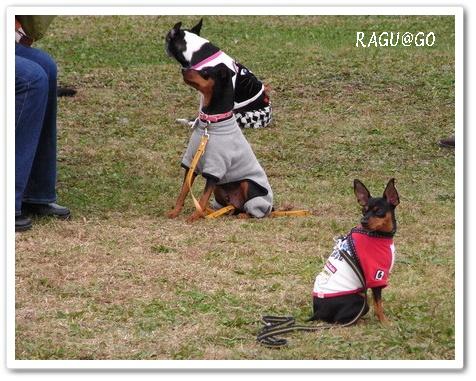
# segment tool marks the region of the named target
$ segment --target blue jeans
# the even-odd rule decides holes
[[[15,215],[21,214],[21,206],[23,201],[27,202],[44,204],[56,201],[56,161],[57,153],[56,144],[57,138],[56,125],[57,103],[57,67],[53,59],[46,53],[38,49],[15,44]]]

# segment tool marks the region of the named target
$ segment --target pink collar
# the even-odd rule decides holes
[[[207,121],[211,123],[215,123],[229,118],[229,117],[233,115],[233,112],[231,111],[225,113],[219,114],[206,114],[201,111],[199,113],[199,119],[206,122]]]
[[[211,61],[219,56],[224,52],[220,51],[219,51],[214,54],[208,57],[196,64],[191,67],[191,69],[197,70],[198,69],[205,65],[207,63]]]

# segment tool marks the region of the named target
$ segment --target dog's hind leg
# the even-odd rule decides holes
[[[188,193],[190,190],[189,186],[186,181],[189,170],[187,170],[185,174],[182,186],[181,191],[176,201],[175,207],[170,211],[167,213],[167,217],[170,218],[176,218],[180,213],[184,205],[186,197],[187,197]],[[192,185],[197,175],[195,172],[192,176],[191,181]]]

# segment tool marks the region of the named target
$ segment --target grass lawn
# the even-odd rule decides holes
[[[179,20],[190,28],[200,17],[112,16],[55,18],[48,35],[36,45],[48,51],[58,61],[60,82],[78,89],[76,97],[59,99],[59,155],[58,202],[72,208],[72,221],[35,220],[32,231],[16,235],[16,359],[455,359],[455,235],[455,152],[437,147],[437,141],[454,133],[454,29],[454,16],[306,16],[260,17],[205,16],[202,33],[271,86],[275,121],[268,129],[244,131],[271,182],[277,206],[288,204],[313,210],[312,217],[245,220],[230,218],[187,224],[184,218],[194,210],[189,198],[183,215],[172,221],[163,216],[174,204],[184,174],[179,164],[191,131],[174,123],[175,118],[195,116],[198,105],[198,94],[182,82],[179,65],[165,54],[163,40],[167,31]],[[401,203],[397,210],[399,229],[395,238],[397,258],[389,286],[382,295],[390,325],[380,326],[372,311],[355,326],[316,333],[288,334],[289,346],[279,350],[265,348],[255,342],[261,314],[293,314],[301,322],[310,315],[312,283],[332,250],[334,236],[345,233],[358,223],[360,211],[353,194],[352,180],[359,177],[375,195],[380,195],[390,177],[395,177]],[[356,31],[434,31],[437,42],[431,47],[355,48]],[[198,195],[204,182],[200,180],[194,188]]]

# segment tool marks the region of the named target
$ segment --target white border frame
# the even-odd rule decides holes
[[[275,1],[273,7],[260,6],[254,7],[221,6],[217,7],[202,6],[196,7],[192,6],[128,7],[63,6],[47,7],[8,7],[6,14],[6,43],[7,53],[14,50],[13,26],[13,15],[19,14],[92,15],[293,15],[451,15],[455,16],[455,133],[457,150],[455,150],[455,272],[455,360],[449,360],[265,360],[74,360],[15,360],[15,256],[15,233],[13,229],[14,206],[12,202],[6,202],[6,252],[7,292],[6,296],[7,316],[7,335],[6,350],[7,368],[14,369],[168,369],[180,370],[201,369],[350,369],[462,369],[464,364],[463,341],[464,330],[463,301],[464,290],[463,267],[464,242],[463,213],[464,146],[463,131],[464,111],[463,64],[464,60],[463,7],[316,7],[312,6],[294,7]],[[8,127],[6,135],[7,140],[6,149],[7,178],[6,200],[14,200],[14,158],[14,139],[13,131]],[[6,54],[7,62],[7,89],[14,89],[14,56]],[[14,125],[14,97],[6,96],[7,127]]]

